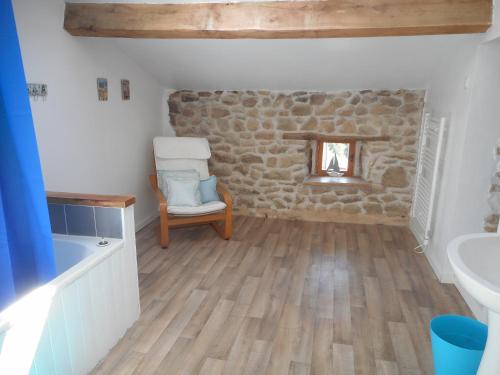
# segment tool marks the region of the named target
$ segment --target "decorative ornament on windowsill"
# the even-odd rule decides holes
[[[326,173],[331,177],[340,177],[344,175],[344,173],[340,171],[339,165],[338,162],[336,155],[336,153],[334,153],[334,155],[331,160],[327,168]]]

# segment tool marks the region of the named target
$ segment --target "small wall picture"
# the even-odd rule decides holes
[[[121,88],[122,100],[130,100],[130,84],[129,80],[125,79],[122,79],[121,82]]]
[[[101,101],[107,101],[108,99],[108,83],[106,78],[97,78],[97,82],[98,100]]]

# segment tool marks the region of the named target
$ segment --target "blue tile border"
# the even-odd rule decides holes
[[[89,206],[85,206],[65,205],[66,219],[68,234],[73,235],[92,236],[96,237],[96,229],[94,212],[94,208]]]
[[[119,238],[123,238],[122,229],[122,220],[121,209],[117,208],[95,207],[95,215],[97,234],[98,237]]]
[[[122,209],[111,207],[100,207],[76,205],[67,204],[49,203],[48,208],[51,223],[52,233],[74,235],[123,239],[122,214]]]
[[[48,204],[49,215],[52,231],[52,233],[63,234],[67,234],[67,230],[65,213],[65,209],[63,204]]]

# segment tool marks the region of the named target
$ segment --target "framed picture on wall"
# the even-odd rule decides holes
[[[126,79],[122,79],[121,82],[121,88],[122,100],[130,100],[130,85],[129,80]]]
[[[106,78],[97,78],[97,84],[98,100],[101,101],[107,101],[108,99],[108,83]]]

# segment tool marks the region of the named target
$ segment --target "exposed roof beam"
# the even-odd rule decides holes
[[[286,1],[231,3],[142,4],[100,4],[66,3],[64,27],[70,34],[78,36],[139,38],[311,38],[389,36],[473,33],[485,32],[490,25],[492,14],[492,0],[329,0],[325,1]]]

